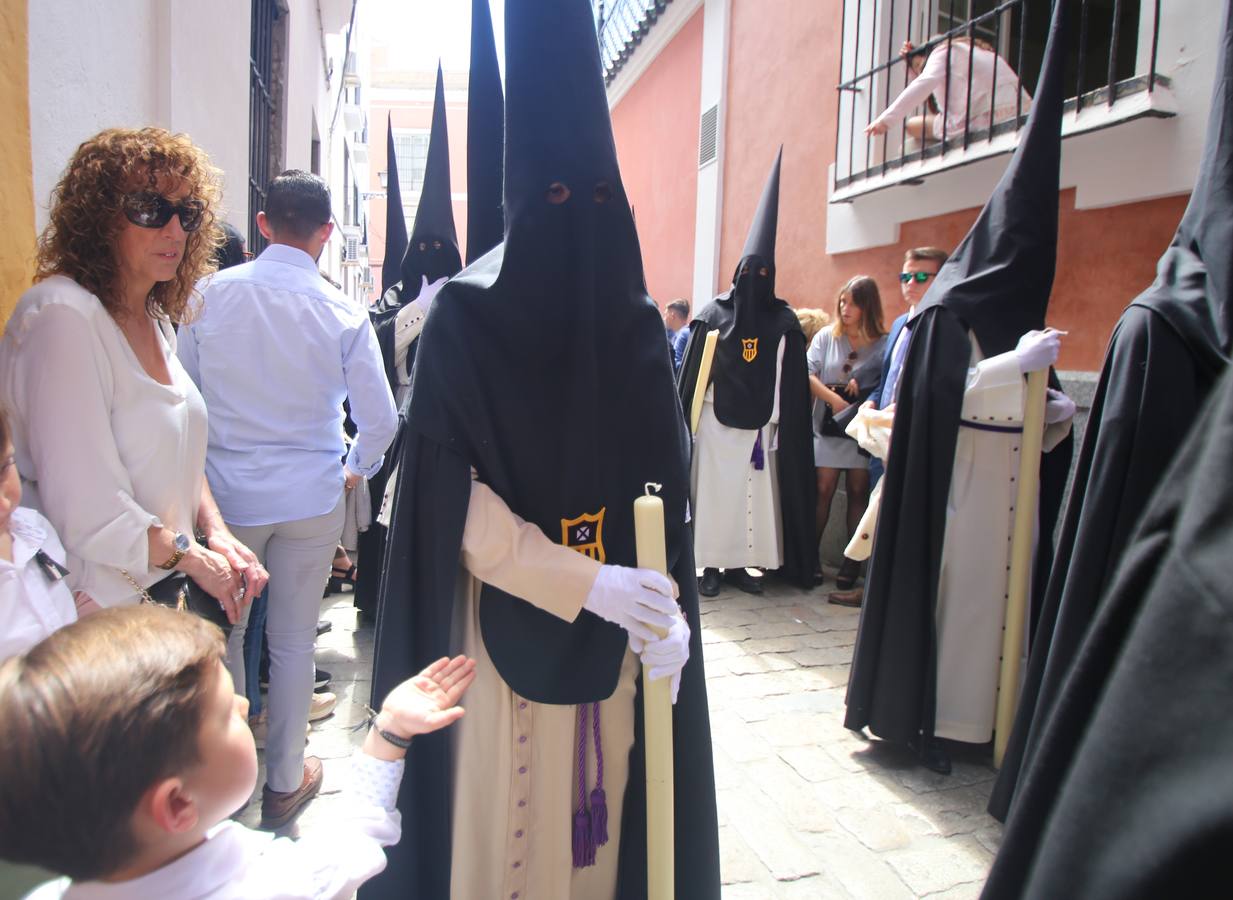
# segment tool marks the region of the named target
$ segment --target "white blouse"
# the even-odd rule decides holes
[[[54,568],[47,571],[35,555],[41,550],[58,564],[64,565],[66,557],[64,549],[46,520],[33,510],[18,506],[12,512],[9,523],[12,540],[12,562],[0,558],[0,661],[26,651],[55,631],[77,620],[74,600],[64,580]]]
[[[138,603],[140,596],[119,570],[124,569],[146,587],[167,575],[148,559],[148,528],[158,525],[191,535],[202,493],[207,436],[205,402],[175,355],[175,333],[168,321],[156,321],[172,385],[163,385],[147,375],[119,327],[95,296],[65,276],[53,276],[35,285],[21,297],[0,342],[0,400],[10,413],[17,467],[23,481],[24,503],[42,512],[56,530],[68,554],[69,588],[85,592],[103,607]]]

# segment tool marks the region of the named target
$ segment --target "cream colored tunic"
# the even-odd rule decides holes
[[[453,774],[451,897],[455,900],[612,900],[615,896],[622,808],[634,731],[634,697],[638,658],[627,650],[615,695],[600,704],[609,841],[598,850],[595,867],[572,868],[572,821],[577,804],[576,707],[535,703],[517,695],[498,675],[483,644],[479,623],[479,594],[482,580],[569,622],[577,617],[598,573],[600,563],[549,540],[540,529],[519,519],[489,487],[474,481],[465,529],[453,635],[454,650],[477,659],[477,677],[463,702],[468,713],[452,730]],[[587,800],[596,778],[595,752],[588,740]]]
[[[691,472],[691,489],[695,547],[695,562],[698,567],[732,568],[751,567],[778,569],[783,565],[783,542],[777,469],[777,443],[780,383],[785,343],[781,337],[778,347],[773,409],[769,422],[760,429],[765,463],[763,470],[756,469],[751,460],[759,429],[736,429],[721,424],[714,413],[714,384],[707,387],[695,441]]]

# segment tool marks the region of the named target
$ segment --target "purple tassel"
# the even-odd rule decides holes
[[[754,445],[751,460],[756,471],[763,471],[765,464],[765,456],[762,444],[761,435],[761,430],[759,430]]]
[[[603,785],[603,757],[601,737],[600,712],[599,703],[594,703],[592,715],[593,721],[593,735],[597,764],[597,776],[595,789],[590,793],[591,813],[591,830],[593,846],[597,848],[606,844],[608,840],[608,815],[606,805],[606,796]]]
[[[606,795],[603,787],[596,787],[590,794],[591,811],[590,815],[591,823],[591,839],[594,847],[602,846],[608,842],[608,815],[606,805]]]
[[[592,836],[591,816],[586,807],[586,750],[587,728],[587,705],[578,705],[577,710],[578,752],[578,805],[574,818],[572,840],[573,868],[589,867],[595,864],[596,852]]]
[[[580,810],[574,815],[573,838],[572,844],[573,854],[573,868],[582,868],[594,865],[596,860],[596,850],[591,838],[591,819],[589,813],[584,810]]]

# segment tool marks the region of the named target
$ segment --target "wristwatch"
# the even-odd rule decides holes
[[[160,569],[165,570],[172,570],[178,564],[188,551],[190,547],[190,539],[183,533],[177,532],[174,537],[174,551],[171,557],[165,562],[156,566]]]

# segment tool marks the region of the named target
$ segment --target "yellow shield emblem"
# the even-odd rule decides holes
[[[758,338],[751,339],[742,339],[742,354],[745,362],[750,363],[756,359],[758,351]]]
[[[602,539],[603,522],[607,507],[601,509],[595,514],[585,514],[573,519],[561,519],[562,544],[583,554],[601,563],[607,561]]]

